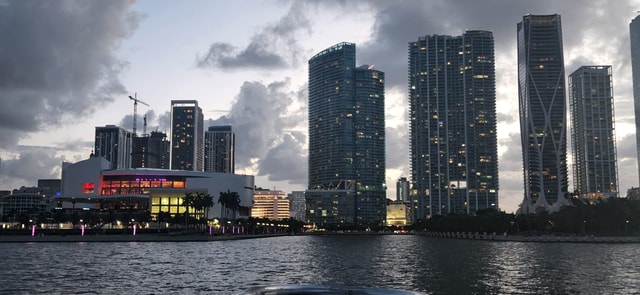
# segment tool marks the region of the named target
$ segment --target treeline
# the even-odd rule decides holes
[[[455,214],[434,216],[425,220],[419,220],[407,228],[414,230],[440,232],[476,232],[520,234],[528,235],[545,234],[590,235],[635,235],[640,234],[640,200],[629,200],[625,198],[611,198],[591,204],[575,198],[571,200],[573,205],[563,207],[560,211],[549,214],[545,212],[523,215],[509,214],[492,209],[479,210],[476,215],[461,215]]]

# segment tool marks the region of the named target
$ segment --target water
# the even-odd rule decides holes
[[[114,243],[0,243],[2,267],[0,271],[0,294],[235,294],[250,287],[283,284],[309,284],[339,286],[355,286],[402,289],[432,294],[583,294],[628,294],[640,292],[640,244],[600,244],[495,242],[428,238],[419,236],[390,236],[294,236],[230,241],[165,243],[142,242]]]

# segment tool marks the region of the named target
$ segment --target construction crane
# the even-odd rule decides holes
[[[135,93],[133,97],[131,96],[129,96],[130,100],[133,100],[134,102],[133,122],[133,126],[132,135],[133,137],[137,137],[136,131],[137,121],[137,104],[140,103],[144,105],[149,106],[149,104],[145,103],[145,102],[138,99],[137,98],[137,93]]]

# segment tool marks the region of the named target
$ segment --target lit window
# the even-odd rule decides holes
[[[83,191],[83,193],[87,194],[91,194],[94,193],[95,186],[93,182],[85,182],[87,183],[83,183],[82,187]]]

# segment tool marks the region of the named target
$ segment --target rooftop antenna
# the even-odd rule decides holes
[[[149,106],[150,105],[138,99],[137,98],[137,93],[134,93],[134,97],[130,96],[129,95],[130,100],[133,100],[134,102],[133,124],[132,137],[137,137],[136,131],[137,119],[137,106],[138,102],[147,106]]]

